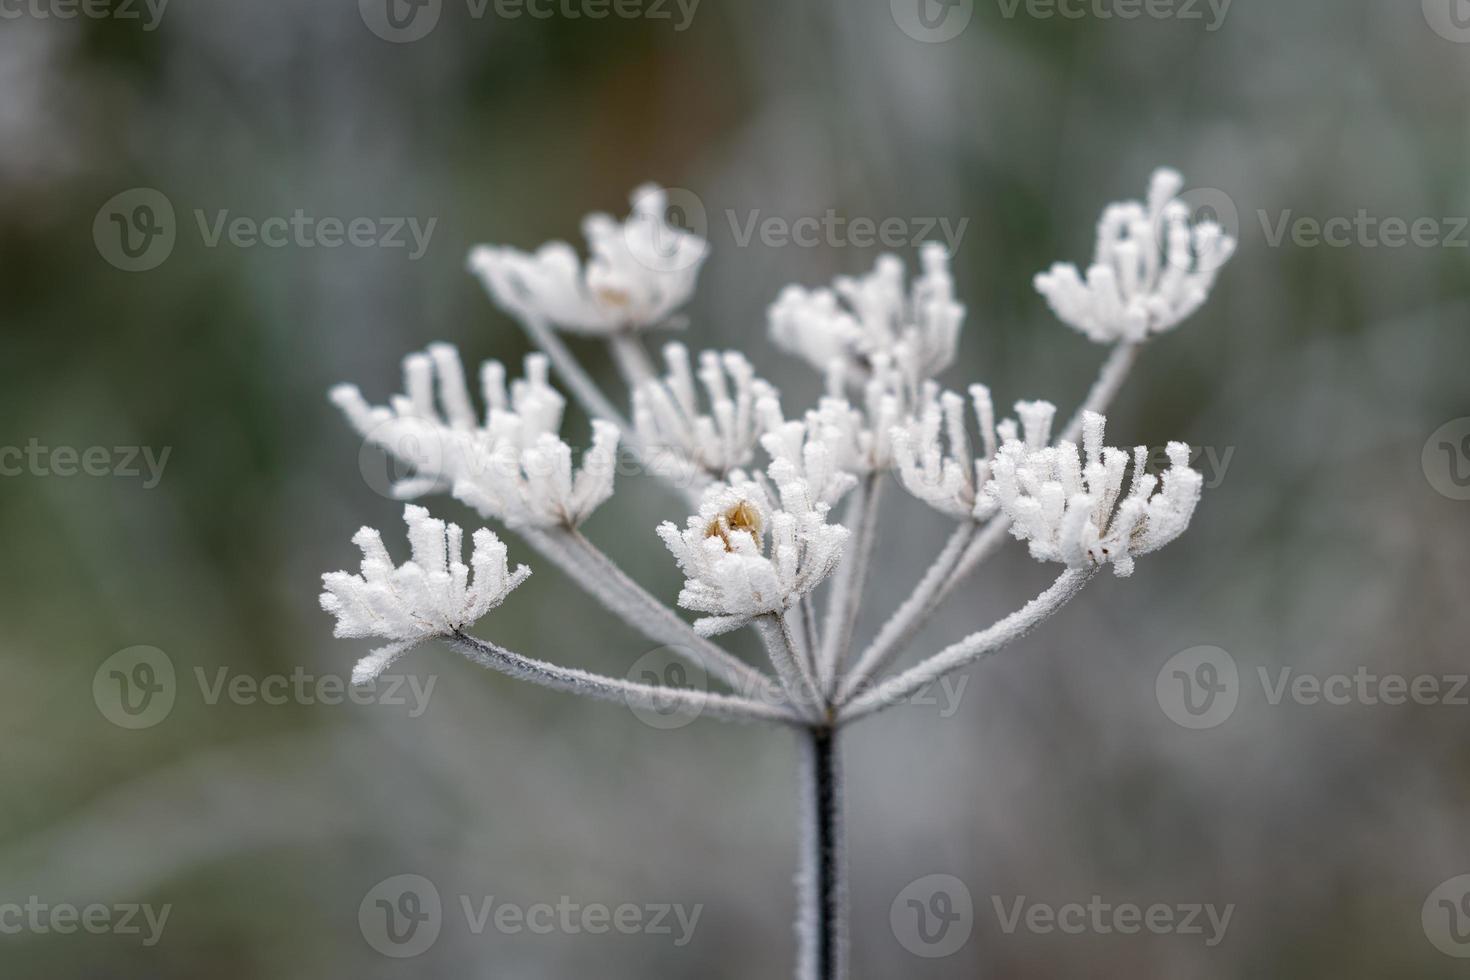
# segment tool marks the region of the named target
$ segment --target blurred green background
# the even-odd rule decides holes
[[[0,734],[0,902],[172,906],[160,943],[125,935],[0,934],[0,976],[23,978],[752,978],[790,975],[796,752],[788,734],[708,723],[659,732],[618,706],[590,705],[483,673],[434,645],[404,663],[432,692],[425,707],[208,699],[196,677],[344,676],[369,644],[334,640],[316,601],[320,572],[354,565],[350,534],[366,522],[401,544],[400,506],[372,490],[354,436],[324,397],[330,384],[351,379],[378,403],[397,389],[400,356],[436,339],[459,343],[467,361],[521,359],[526,341],[463,270],[471,244],[576,240],[584,212],[625,212],[628,192],[647,179],[693,192],[705,207],[712,252],[690,313],[690,344],[743,348],[794,411],[817,396],[817,380],[766,342],[763,313],[783,285],[868,270],[877,252],[842,240],[780,248],[735,234],[752,215],[967,220],[954,265],[969,320],[951,386],[987,381],[1003,402],[1036,395],[1075,405],[1104,353],[1051,318],[1030,279],[1054,260],[1086,261],[1101,206],[1141,194],[1153,167],[1168,163],[1237,211],[1241,248],[1204,313],[1153,345],[1110,421],[1120,443],[1186,439],[1225,460],[1188,535],[1124,581],[1102,580],[1044,630],[972,674],[956,711],[909,706],[866,723],[848,738],[855,977],[1456,977],[1467,968],[1430,944],[1420,910],[1438,884],[1470,869],[1470,706],[1269,704],[1257,671],[1450,677],[1467,671],[1470,504],[1437,492],[1420,460],[1432,432],[1470,412],[1470,253],[1455,217],[1470,214],[1470,36],[1450,18],[1460,0],[1252,0],[1172,18],[1037,17],[1045,8],[986,0],[930,7],[964,29],[942,44],[899,28],[916,12],[902,0],[706,0],[685,17],[512,17],[446,0],[434,31],[409,44],[374,35],[371,0],[175,0],[152,25],[122,14],[64,19],[42,0],[0,19],[0,446],[168,448],[162,479],[21,474],[0,479]],[[650,647],[511,540],[538,574],[477,631],[527,653],[620,675]],[[1037,901],[1235,904],[1224,943],[1189,936],[1005,934],[991,905]],[[658,936],[471,933],[458,900],[703,905],[691,943]],[[435,219],[428,249],[208,246],[194,215],[292,216]],[[673,598],[679,577],[651,529],[684,507],[650,480],[632,477],[588,530],[653,591]],[[1201,644],[1225,648],[1241,667],[1240,706],[1220,728],[1189,732],[1160,711],[1154,679],[1170,656]],[[414,960],[382,957],[359,931],[358,906],[377,882],[400,873],[429,877],[447,906],[440,940]],[[909,882],[939,872],[964,880],[976,903],[974,937],[950,958],[915,958],[890,928],[890,905]],[[140,644],[163,650],[178,672],[177,703],[158,725],[131,731],[109,722],[93,698],[93,677],[112,654]],[[176,246],[156,269],[122,272],[94,244],[93,218],[118,193],[141,186],[164,194],[176,212]],[[883,526],[881,575],[862,619],[865,633],[902,597],[947,534],[946,520],[893,492]],[[944,609],[920,646],[947,642],[1019,606],[1049,578],[1014,544]],[[1438,223],[1435,246],[1273,244],[1268,227],[1358,214]],[[474,514],[443,498],[434,512],[479,527]]]

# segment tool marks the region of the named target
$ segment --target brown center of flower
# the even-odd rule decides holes
[[[758,545],[763,531],[760,515],[756,508],[747,501],[742,500],[717,517],[707,528],[707,537],[719,537],[723,542],[727,551],[733,551],[730,535],[736,532],[746,532]]]
[[[604,304],[611,307],[622,308],[629,306],[631,302],[631,295],[626,291],[609,288],[603,288],[598,290],[596,294],[599,300]]]

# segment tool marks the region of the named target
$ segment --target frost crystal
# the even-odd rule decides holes
[[[364,526],[352,539],[363,553],[360,575],[341,571],[323,574],[322,608],[337,618],[336,637],[379,637],[396,641],[365,656],[353,671],[354,684],[371,682],[405,652],[426,639],[445,636],[468,627],[504,601],[508,594],[532,573],[523,565],[510,572],[505,545],[488,529],[475,530],[469,567],[462,562],[463,533],[459,526],[431,518],[427,510],[409,504],[404,512],[413,559],[396,568],[378,531]]]
[[[394,396],[389,407],[370,407],[355,386],[338,386],[331,396],[362,436],[414,471],[415,476],[394,486],[395,495],[406,499],[446,489],[488,518],[500,519],[510,526],[576,527],[612,494],[619,432],[610,422],[593,421],[592,447],[584,454],[581,467],[574,470],[571,448],[558,436],[566,401],[549,383],[547,359],[538,354],[526,358],[526,377],[512,382],[507,391],[505,367],[490,360],[482,366],[481,385],[488,408],[483,425],[476,419],[458,352],[448,344],[436,344],[425,354],[412,354],[404,360],[406,395]]]
[[[646,185],[633,192],[631,216],[621,225],[606,213],[587,216],[583,228],[591,254],[584,268],[572,246],[560,241],[548,243],[532,255],[508,247],[480,246],[471,253],[470,268],[479,275],[496,302],[510,314],[544,320],[567,331],[593,335],[604,335],[659,326],[690,299],[709,247],[706,241],[667,222],[668,194],[655,185]]]
[[[1185,181],[1177,171],[1162,169],[1154,173],[1147,203],[1134,201],[1108,206],[1099,224],[1095,259],[1084,281],[1075,264],[1059,264],[1036,277],[1035,285],[1059,318],[1097,343],[1139,342],[1154,334],[1168,331],[1195,313],[1206,301],[1219,272],[1235,251],[1236,243],[1216,222],[1206,221],[1190,226],[1190,207],[1178,197]]]
[[[877,357],[889,358],[912,387],[939,374],[954,361],[966,309],[955,300],[948,253],[942,245],[930,243],[923,246],[921,257],[923,272],[906,295],[904,263],[894,255],[883,255],[867,277],[838,277],[832,289],[809,290],[793,285],[784,290],[768,314],[771,338],[777,345],[807,361],[820,371],[831,371],[835,364],[860,376],[868,373]]]
[[[1202,490],[1203,477],[1189,466],[1190,447],[1182,443],[1171,443],[1166,447],[1171,466],[1160,479],[1147,472],[1148,449],[1135,448],[1130,493],[1119,502],[1129,458],[1125,451],[1103,447],[1105,418],[1090,412],[1084,422],[1085,458],[1076,445],[1065,441],[1054,448],[1036,448],[1012,439],[1002,447],[993,467],[994,475],[986,491],[1013,522],[1012,533],[1018,539],[1028,541],[1033,558],[1080,568],[1112,563],[1119,578],[1132,575],[1135,557],[1157,550],[1178,537],[1189,524]]]
[[[942,512],[958,519],[986,520],[995,514],[997,503],[984,493],[1000,443],[1023,439],[1028,451],[1040,450],[1049,444],[1056,407],[1049,402],[1022,402],[1014,406],[1021,423],[1009,419],[997,425],[990,390],[981,384],[970,387],[971,404],[979,424],[982,454],[976,457],[966,430],[964,399],[957,393],[947,392],[927,404],[916,419],[894,430],[893,437],[899,477],[905,488],[914,496]]]
[[[810,487],[787,468],[774,463],[770,476],[778,484],[779,508],[759,484],[738,478],[730,484],[717,484],[706,491],[699,511],[681,532],[672,522],[664,522],[657,531],[688,579],[678,598],[679,606],[708,616],[695,622],[695,630],[708,637],[742,627],[760,615],[782,613],[811,592],[837,568],[848,531],[839,525],[826,524],[827,506],[814,500]]]
[[[708,398],[708,413],[702,413],[688,349],[674,342],[663,349],[669,373],[662,379],[647,381],[633,392],[634,425],[641,447],[662,475],[678,476],[694,470],[722,480],[731,469],[750,465],[763,427],[758,407],[777,398],[774,387],[757,378],[748,360],[737,352],[703,352],[699,358],[698,379]]]

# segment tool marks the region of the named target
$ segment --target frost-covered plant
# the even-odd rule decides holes
[[[786,419],[777,393],[739,352],[703,353],[696,369],[682,344],[665,347],[666,376],[658,377],[639,337],[688,301],[707,243],[667,224],[663,191],[640,188],[627,223],[596,215],[585,222],[592,255],[584,266],[568,245],[550,244],[532,256],[505,248],[480,247],[470,259],[497,305],[520,322],[541,352],[527,359],[525,377],[509,384],[498,361],[481,368],[484,415],[475,409],[457,351],[441,343],[404,361],[405,393],[376,408],[350,385],[331,393],[359,433],[413,471],[393,489],[404,500],[445,491],[507,528],[646,637],[682,653],[729,688],[729,693],[642,684],[529,658],[467,633],[530,573],[509,569],[505,545],[489,530],[475,531],[469,566],[462,562],[462,531],[412,504],[404,511],[414,558],[395,567],[377,532],[364,527],[354,539],[365,554],[361,575],[325,575],[322,607],[337,617],[337,635],[390,640],[361,660],[353,677],[365,682],[424,639],[439,638],[478,664],[536,684],[596,698],[794,728],[803,748],[803,853],[798,901],[799,979],[846,977],[846,890],[839,732],[1023,637],[1071,600],[1105,565],[1130,576],[1136,560],[1179,537],[1191,520],[1203,484],[1183,443],[1169,444],[1163,477],[1148,472],[1148,451],[1105,448],[1103,416],[1149,337],[1176,326],[1201,306],[1235,243],[1214,224],[1191,224],[1176,172],[1159,171],[1147,202],[1113,205],[1101,222],[1097,260],[1085,279],[1070,265],[1037,278],[1037,287],[1064,322],[1114,349],[1082,406],[1059,432],[1052,402],[1019,402],[1015,420],[997,421],[989,387],[971,385],[968,398],[941,388],[937,377],[954,362],[965,307],[956,303],[948,253],[935,244],[922,248],[920,275],[908,286],[901,259],[885,255],[867,277],[838,279],[831,289],[787,288],[769,311],[774,343],[824,374],[826,394],[800,417]],[[669,483],[696,512],[656,530],[686,579],[676,604],[700,617],[691,622],[642,587],[579,531],[582,522],[613,495],[618,442]],[[1026,542],[1034,559],[1063,566],[1055,583],[1019,610],[898,672],[886,672],[947,595],[1011,536]],[[873,562],[883,488],[891,475],[909,494],[956,522],[952,536],[907,597],[869,643],[854,644],[854,624]],[[632,425],[559,340],[557,329],[605,337],[631,395]],[[551,384],[552,369],[592,419],[591,445],[578,462],[562,434],[565,399]],[[744,662],[711,639],[748,626],[762,638],[775,676]]]

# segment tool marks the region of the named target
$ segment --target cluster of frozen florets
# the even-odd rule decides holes
[[[665,192],[645,186],[624,223],[599,214],[584,223],[591,255],[584,263],[566,243],[553,243],[530,255],[504,246],[476,248],[470,260],[497,305],[524,323],[546,352],[526,358],[525,376],[508,384],[504,366],[491,360],[479,371],[484,413],[475,409],[457,350],[441,343],[404,360],[405,392],[374,408],[354,386],[340,386],[331,395],[361,435],[412,473],[392,488],[403,499],[445,491],[517,531],[575,573],[578,527],[612,494],[620,441],[645,467],[699,497],[697,514],[657,529],[686,578],[677,604],[700,615],[693,628],[704,638],[792,611],[839,568],[850,531],[828,517],[857,486],[892,472],[910,494],[963,524],[1005,521],[1038,560],[1131,573],[1134,559],[1178,537],[1190,520],[1202,485],[1183,445],[1171,445],[1163,481],[1147,472],[1145,451],[1134,453],[1130,491],[1122,494],[1129,455],[1102,445],[1103,417],[1087,415],[1082,446],[1054,440],[1055,406],[1043,401],[1017,403],[1015,420],[998,421],[989,387],[972,384],[966,396],[942,389],[937,378],[955,362],[966,311],[956,298],[948,251],[926,244],[911,283],[901,258],[884,255],[868,275],[838,278],[827,288],[788,287],[767,311],[774,345],[820,372],[826,391],[814,408],[788,419],[778,393],[743,354],[667,345],[661,378],[648,365],[628,373],[631,421],[584,393],[595,385],[559,342],[544,342],[551,328],[602,337],[643,359],[641,332],[670,324],[692,293],[709,245],[668,222]],[[1060,319],[1095,340],[1129,345],[1176,326],[1201,306],[1235,243],[1211,222],[1192,224],[1176,172],[1159,171],[1146,201],[1113,205],[1100,222],[1096,259],[1084,278],[1072,265],[1058,265],[1035,282]],[[502,600],[526,573],[506,571],[504,547],[488,530],[475,533],[474,582],[457,559],[460,531],[408,509],[415,561],[394,569],[376,533],[365,529],[356,539],[366,555],[361,576],[329,575],[322,605],[338,616],[341,635],[379,635],[395,640],[364,671],[371,674],[410,642],[458,631]],[[589,448],[578,458],[562,435],[566,401],[550,381],[553,367],[593,415]],[[601,581],[590,567],[588,589],[614,607],[628,602],[626,583]],[[749,477],[764,452],[765,472]]]

